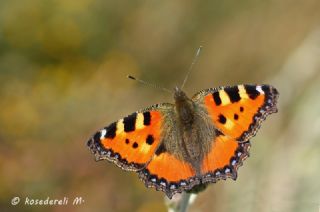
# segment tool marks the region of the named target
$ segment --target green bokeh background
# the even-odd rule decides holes
[[[96,162],[86,147],[86,141],[95,131],[122,117],[147,106],[161,102],[173,102],[170,94],[127,80],[126,75],[131,74],[151,82],[170,88],[181,84],[195,52],[200,45],[204,47],[201,55],[190,76],[185,89],[189,96],[202,89],[224,85],[247,83],[269,83],[280,91],[279,113],[270,116],[252,142],[251,155],[240,169],[237,181],[227,180],[210,186],[198,196],[190,211],[249,211],[275,212],[292,211],[318,211],[320,206],[320,59],[320,0],[268,0],[264,1],[244,0],[205,1],[177,0],[151,1],[69,0],[0,0],[0,211],[166,211],[163,194],[152,189],[146,189],[134,173],[124,172],[108,162]],[[11,205],[11,199],[16,196],[34,198],[64,198],[84,197],[85,202],[78,206],[37,206]]]

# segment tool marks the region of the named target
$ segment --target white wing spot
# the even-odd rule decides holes
[[[186,186],[186,182],[181,182],[180,185],[182,186]]]
[[[233,160],[231,164],[234,166],[235,164],[236,166],[236,160]]]
[[[176,186],[172,184],[171,186],[170,184],[170,189],[175,189],[176,187]]]
[[[264,91],[263,91],[261,86],[257,86],[256,89],[259,93],[264,94]]]
[[[104,139],[107,131],[105,130],[107,129],[103,129],[102,131],[101,129],[101,133],[100,140]]]

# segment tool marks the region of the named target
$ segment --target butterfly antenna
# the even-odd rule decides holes
[[[138,81],[138,82],[151,87],[162,90],[166,92],[168,92],[172,94],[174,92],[166,88],[164,88],[158,85],[150,83],[134,77],[130,75],[128,75],[127,78],[137,81]]]
[[[200,46],[197,51],[192,62],[186,75],[184,79],[183,84],[182,83],[181,89],[183,88],[188,78],[190,73],[194,66],[200,54],[202,47],[203,46]]]

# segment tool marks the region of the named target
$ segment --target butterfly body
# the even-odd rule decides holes
[[[211,142],[214,137],[214,127],[208,115],[202,107],[198,104],[197,104],[189,98],[187,96],[180,88],[176,87],[174,94],[175,104],[173,107],[173,111],[175,119],[176,124],[168,127],[171,128],[177,128],[176,138],[171,140],[170,139],[165,142],[165,145],[170,153],[174,155],[178,158],[191,164],[196,171],[197,175],[201,175],[201,169],[200,165],[203,158],[205,154],[210,150]],[[170,146],[177,147],[177,149],[172,148]]]
[[[105,127],[92,136],[87,143],[88,147],[98,160],[108,160],[125,170],[137,172],[140,178],[147,187],[153,187],[164,192],[170,199],[175,193],[192,190],[196,187],[222,179],[231,178],[236,180],[238,167],[242,165],[243,160],[248,157],[250,145],[249,139],[255,135],[262,122],[268,115],[277,111],[276,105],[278,96],[277,90],[270,85],[238,85],[238,86],[214,88],[201,91],[190,98],[178,87],[174,89],[174,104],[165,103],[152,106],[136,112]]]

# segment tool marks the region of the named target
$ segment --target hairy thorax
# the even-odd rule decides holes
[[[181,150],[177,152],[179,157],[193,165],[197,172],[201,171],[200,170],[200,163],[205,155],[209,152],[211,143],[214,138],[214,128],[207,113],[205,111],[201,106],[196,106],[191,99],[186,96],[184,92],[179,89],[176,89],[175,96],[176,116],[179,132],[177,132],[179,135],[177,141],[177,147]],[[205,134],[209,132],[212,132],[212,134]]]

